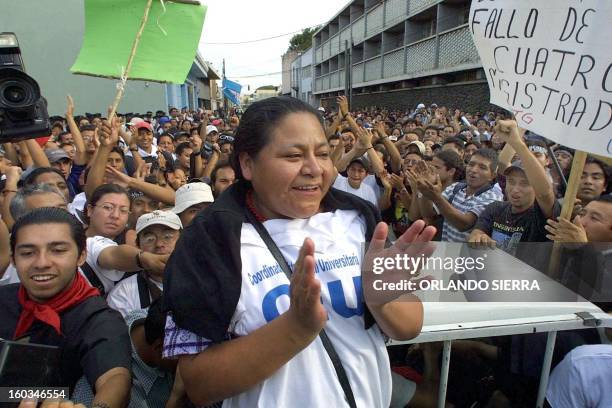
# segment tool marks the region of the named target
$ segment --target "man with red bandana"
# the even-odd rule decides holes
[[[10,243],[12,258],[21,282],[0,288],[0,337],[17,341],[58,347],[62,357],[58,368],[58,386],[67,387],[72,391],[78,379],[84,375],[96,393],[92,407],[118,408],[126,406],[129,399],[131,383],[130,366],[130,341],[121,314],[109,308],[96,289],[92,288],[76,268],[86,260],[85,233],[81,224],[76,218],[63,209],[46,207],[34,210],[20,218],[14,225]],[[14,367],[25,370],[29,367]]]

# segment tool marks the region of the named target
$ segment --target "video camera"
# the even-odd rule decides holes
[[[42,97],[38,83],[31,77],[25,73],[25,69],[16,35],[10,32],[1,32],[0,37],[0,143],[13,142],[50,135],[50,124],[46,100]]]

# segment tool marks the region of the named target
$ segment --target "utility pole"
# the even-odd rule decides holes
[[[348,81],[349,79],[348,88],[349,92],[347,97],[348,99],[349,105],[352,109],[353,88],[352,81],[353,76],[352,73],[353,60],[352,62],[352,46],[353,44],[352,35],[349,43],[348,52]]]
[[[345,89],[344,94],[346,97],[348,102],[349,95],[350,83],[350,71],[351,69],[349,57],[350,50],[349,49],[349,41],[345,39],[345,54],[344,52],[345,60]]]

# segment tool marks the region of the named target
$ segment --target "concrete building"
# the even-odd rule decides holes
[[[314,93],[317,103],[328,104],[336,95],[344,93],[347,67],[351,70],[353,94],[352,103],[354,107],[377,105],[382,106],[413,107],[418,103],[456,105],[459,99],[463,106],[470,109],[481,109],[488,105],[489,95],[485,76],[468,28],[470,0],[354,0],[341,10],[313,35],[314,63]],[[346,52],[348,43],[350,54]]]
[[[275,96],[279,96],[281,89],[282,88],[277,86],[271,85],[263,86],[256,89],[250,97],[249,103],[255,102],[261,100]]]
[[[204,61],[198,52],[184,84],[180,85],[172,84],[166,84],[167,102],[167,106],[182,108],[186,107],[191,110],[195,110],[199,108],[210,110],[215,110],[218,106],[217,86],[216,81],[220,79],[219,75],[214,69],[209,62]]]
[[[315,101],[312,92],[312,81],[313,67],[312,63],[313,57],[313,49],[312,47],[297,56],[291,64],[291,96],[297,98],[314,106],[315,106]]]
[[[2,0],[2,12],[0,12],[0,31],[16,33],[21,49],[27,72],[39,83],[42,95],[47,99],[49,115],[64,115],[66,108],[66,95],[70,94],[75,102],[76,114],[105,112],[115,97],[117,80],[98,78],[80,75],[74,75],[69,71],[80,50],[84,31],[84,2],[80,0],[47,0],[43,2]],[[141,112],[161,110],[168,111],[168,106],[193,107],[212,105],[213,99],[206,81],[199,82],[203,78],[210,80],[218,79],[219,75],[206,63],[197,57],[190,72],[188,82],[184,85],[170,85],[147,81],[128,81],[118,112]]]
[[[281,95],[291,95],[291,69],[292,63],[298,55],[297,51],[288,50],[286,53],[281,56],[282,62],[282,72],[281,91]]]

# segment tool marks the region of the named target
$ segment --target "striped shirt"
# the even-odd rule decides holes
[[[501,188],[497,183],[487,191],[477,195],[466,196],[467,186],[461,189],[453,196],[453,192],[457,183],[453,183],[444,190],[442,194],[445,199],[449,200],[453,207],[464,213],[472,212],[477,218],[484,210],[487,205],[495,201],[503,201],[503,194]],[[445,219],[443,225],[442,238],[440,239],[444,242],[467,242],[472,228],[464,232],[460,231],[452,225]]]

